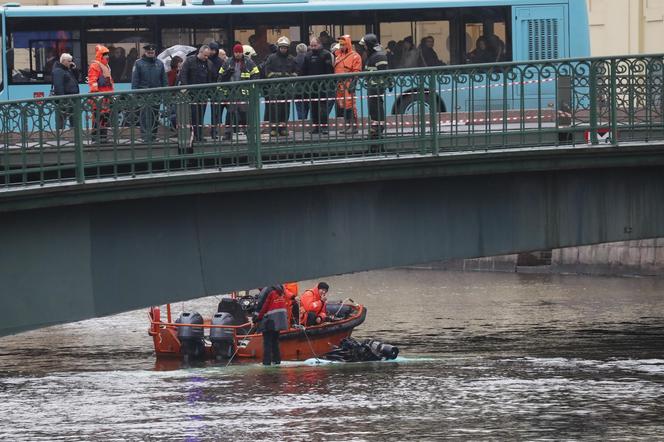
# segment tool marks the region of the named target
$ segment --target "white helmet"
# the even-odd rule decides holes
[[[251,58],[252,57],[256,55],[256,53],[253,47],[249,45],[243,45],[243,54],[246,56]]]
[[[278,47],[289,47],[290,45],[290,41],[287,36],[283,36],[278,39],[276,44],[277,44]]]

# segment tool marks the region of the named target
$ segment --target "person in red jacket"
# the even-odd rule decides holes
[[[274,286],[267,295],[257,318],[261,322],[261,326],[263,339],[263,365],[280,364],[281,358],[279,344],[279,337],[280,331],[288,329],[288,318],[284,291],[282,286]]]
[[[114,89],[114,83],[111,74],[109,63],[110,54],[108,48],[102,45],[97,45],[95,59],[90,63],[88,73],[88,82],[91,93],[100,92],[112,92]],[[108,127],[109,123],[110,101],[109,97],[105,97],[100,100],[95,100],[92,110],[93,136],[96,142],[105,142],[107,138]]]
[[[299,302],[297,299],[299,292],[299,287],[297,282],[292,282],[283,284],[285,297],[287,305],[288,319],[288,324],[299,324]]]
[[[326,319],[326,296],[330,286],[324,282],[320,282],[316,288],[309,289],[304,292],[301,297],[301,323],[304,325],[313,325],[323,323]]]

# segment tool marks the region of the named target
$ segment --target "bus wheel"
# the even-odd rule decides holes
[[[416,93],[413,91],[409,91],[409,93],[400,97],[397,101],[394,106],[393,114],[416,114],[419,110],[419,106]],[[446,110],[444,103],[439,96],[436,96],[437,112],[445,112]],[[424,111],[429,113],[430,103],[430,93],[425,91],[424,97],[425,101],[424,106]]]

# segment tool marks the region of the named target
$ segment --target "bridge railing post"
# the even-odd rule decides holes
[[[261,138],[261,132],[260,93],[261,87],[255,83],[251,85],[249,92],[249,103],[247,115],[247,131],[248,153],[248,159],[249,165],[253,164],[256,169],[262,169]]]
[[[610,110],[611,113],[610,120],[611,144],[618,145],[617,130],[617,84],[616,86],[617,77],[618,60],[612,59],[610,62]],[[632,79],[627,79],[630,84]],[[629,73],[628,75],[633,75],[633,73]]]
[[[598,122],[597,124],[598,116],[598,96],[597,98],[598,90],[598,85],[597,83],[598,79],[597,70],[598,62],[591,61],[589,67],[589,100],[590,104],[589,115],[589,126],[590,131],[589,136],[591,144],[596,145],[599,143],[597,129],[598,131]]]
[[[437,156],[439,153],[439,143],[437,131],[439,118],[438,116],[442,109],[439,109],[438,102],[437,80],[436,73],[432,72],[429,77],[429,92],[428,96],[429,100],[430,127],[432,155]]]
[[[81,98],[73,98],[73,121],[74,143],[75,173],[77,183],[85,183],[85,172],[83,150],[83,124]]]

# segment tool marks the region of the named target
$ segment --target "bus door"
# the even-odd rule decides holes
[[[531,61],[568,58],[569,52],[568,5],[547,5],[545,6],[526,6],[513,8],[513,27],[514,61]],[[557,78],[552,68],[542,74],[541,69],[532,69],[520,75],[514,86],[515,98],[519,100],[524,99],[526,108],[557,108],[560,103],[556,103],[556,89],[569,90],[569,81],[565,78]]]
[[[2,47],[2,52],[0,55],[0,102],[8,99],[7,88],[6,55],[6,50],[5,21],[4,9],[0,9],[0,34],[3,42]]]

